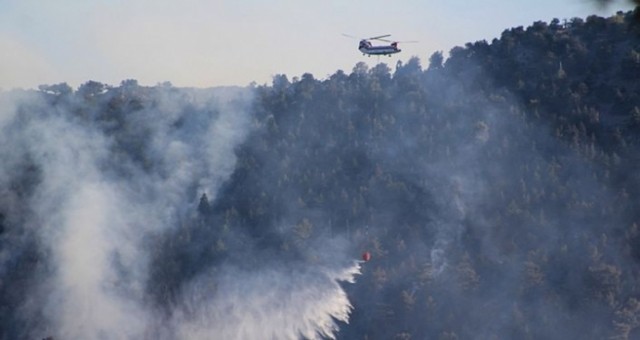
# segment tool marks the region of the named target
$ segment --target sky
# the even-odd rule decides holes
[[[321,80],[339,70],[349,73],[357,62],[363,61],[370,65],[385,62],[393,67],[399,59],[404,62],[413,56],[420,57],[424,66],[433,52],[442,51],[446,54],[451,48],[484,39],[490,42],[508,28],[529,25],[538,20],[584,18],[592,14],[607,16],[619,10],[632,10],[632,6],[623,0],[617,0],[604,9],[589,0],[471,0],[435,1],[413,0],[388,1],[380,0],[335,0],[313,1],[254,0],[234,1],[204,0],[0,0],[0,89],[35,88],[39,85],[66,82],[74,88],[90,80],[117,86],[124,79],[137,79],[141,85],[154,85],[167,81],[182,87],[246,86],[251,83],[270,84],[273,75],[284,74],[291,79],[308,72]],[[357,49],[358,39],[348,39],[342,33],[364,38],[384,34],[392,34],[390,39],[419,41],[411,44],[400,44],[402,52],[391,57],[364,57]]]

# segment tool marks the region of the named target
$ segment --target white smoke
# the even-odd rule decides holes
[[[139,223],[135,218],[136,214],[122,207],[130,207],[126,191],[122,191],[118,182],[110,181],[103,173],[100,167],[108,158],[109,139],[94,129],[79,125],[65,116],[53,113],[30,117],[20,136],[10,141],[21,145],[42,169],[42,182],[33,199],[33,223],[38,229],[39,241],[51,256],[52,276],[43,281],[39,290],[49,298],[40,305],[56,336],[63,338],[134,338],[142,335],[144,315],[140,305],[142,297],[141,289],[144,278],[144,257],[138,248],[140,233],[135,231]],[[131,277],[126,281],[121,279],[123,271]],[[119,257],[120,269],[114,263],[114,257]]]
[[[150,234],[173,228],[181,218],[193,211],[202,191],[213,199],[221,184],[232,174],[236,161],[234,150],[246,137],[250,130],[249,105],[253,99],[243,91],[236,94],[183,96],[177,104],[175,96],[161,97],[156,106],[128,114],[125,126],[134,138],[148,138],[143,160],[153,167],[148,170],[119,153],[116,139],[98,126],[55,108],[32,94],[17,100],[2,103],[0,153],[4,161],[0,168],[0,183],[4,188],[15,175],[16,165],[27,156],[40,168],[41,180],[30,203],[29,225],[33,227],[41,248],[48,254],[48,276],[31,289],[34,300],[22,306],[26,314],[41,314],[47,321],[32,331],[31,336],[70,339],[210,338],[229,339],[259,339],[333,338],[338,328],[337,322],[347,322],[352,307],[339,281],[352,282],[359,269],[357,262],[337,270],[323,266],[290,269],[275,263],[256,271],[229,266],[210,270],[197,277],[182,290],[168,320],[148,302],[144,284],[149,280],[150,250],[144,244]],[[25,112],[18,113],[16,107],[28,107]],[[185,103],[196,109],[184,110]]]
[[[61,338],[77,339],[118,338],[139,338],[142,334],[145,322],[144,312],[140,306],[142,294],[141,287],[141,278],[128,282],[123,282],[117,269],[113,263],[113,256],[119,255],[124,259],[120,263],[136,264],[135,260],[139,255],[135,245],[140,241],[135,238],[125,238],[123,232],[129,227],[127,221],[120,219],[118,211],[114,211],[117,206],[117,195],[110,186],[98,183],[81,184],[64,209],[64,228],[61,232],[60,241],[55,244],[56,261],[59,265],[54,295],[61,296],[55,307],[50,309],[61,328],[57,331]],[[126,268],[127,273],[139,274],[138,268]]]

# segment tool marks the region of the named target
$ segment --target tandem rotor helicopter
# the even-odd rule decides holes
[[[383,35],[367,38],[360,38],[342,33],[343,36],[355,39],[360,39],[360,41],[358,49],[365,55],[371,56],[372,55],[380,56],[381,55],[386,55],[390,57],[393,54],[401,52],[401,49],[398,48],[398,43],[415,43],[418,41],[394,41],[383,39],[392,36],[389,34]],[[376,40],[386,42],[391,44],[388,45],[382,45],[374,46],[369,40]]]

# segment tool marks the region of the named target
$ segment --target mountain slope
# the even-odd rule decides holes
[[[278,339],[296,336],[383,339],[499,339],[634,338],[639,335],[640,289],[636,268],[640,255],[640,179],[636,173],[640,122],[640,25],[637,10],[607,18],[592,17],[509,29],[492,42],[480,41],[452,49],[448,60],[436,52],[424,70],[418,57],[392,68],[382,63],[370,69],[361,62],[349,73],[338,71],[324,80],[306,74],[292,80],[279,74],[270,85],[241,89],[177,89],[168,84],[145,88],[130,79],[115,87],[89,81],[75,91],[64,84],[40,87],[40,91],[0,93],[0,158],[0,338],[85,337],[127,338],[250,337],[267,332]],[[368,263],[355,263],[366,250],[373,256]]]

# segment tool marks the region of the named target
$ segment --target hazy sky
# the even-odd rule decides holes
[[[595,14],[607,16],[618,10],[630,10],[632,6],[621,0],[604,9],[596,6],[589,0],[443,0],[435,1],[413,0],[387,1],[378,0],[308,1],[255,0],[231,1],[202,0],[0,0],[0,88],[33,87],[42,84],[66,82],[75,87],[91,79],[116,86],[124,79],[136,79],[146,86],[169,80],[173,85],[204,87],[226,85],[247,85],[253,81],[259,84],[270,83],[273,75],[286,74],[291,78],[310,71],[316,78],[324,78],[339,69],[349,72],[358,61],[365,61],[372,65],[377,63],[378,57],[364,58],[357,50],[358,41],[343,37],[342,33],[363,37],[392,33],[391,39],[420,41],[414,44],[399,44],[404,51],[398,55],[379,58],[393,67],[398,59],[405,61],[412,56],[419,56],[426,66],[431,53],[439,50],[447,52],[454,46],[483,39],[490,40],[499,36],[504,29],[516,26],[529,26],[533,21],[581,17]]]

